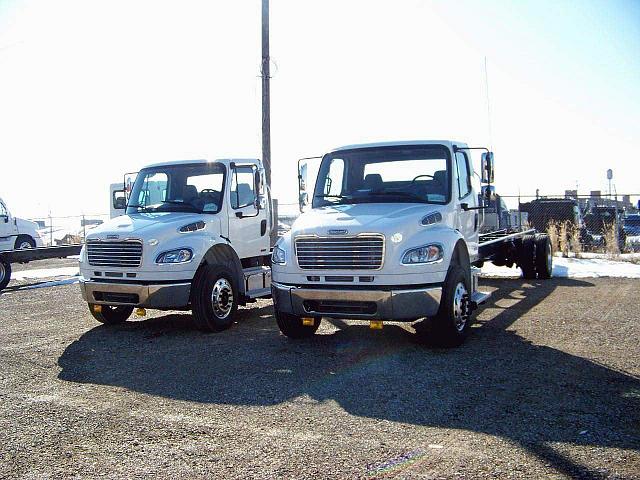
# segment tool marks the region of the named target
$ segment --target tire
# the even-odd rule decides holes
[[[108,325],[114,325],[124,323],[129,318],[133,311],[133,306],[121,306],[99,305],[89,303],[88,306],[91,313],[94,318],[101,323]]]
[[[535,239],[535,268],[538,279],[548,279],[552,277],[553,261],[553,254],[549,237],[545,234],[536,234]]]
[[[238,307],[239,291],[232,271],[228,267],[213,265],[205,265],[197,273],[192,285],[191,299],[194,322],[198,329],[208,332],[218,332],[229,328],[232,324]]]
[[[534,235],[524,235],[520,244],[519,245],[519,265],[523,273],[523,277],[526,279],[536,279],[535,248],[535,239]]]
[[[438,314],[427,322],[428,327],[416,330],[416,334],[421,341],[434,346],[449,348],[461,345],[466,339],[471,328],[472,320],[469,303],[471,292],[468,277],[462,267],[455,264],[450,267],[444,285]]]
[[[314,317],[314,325],[303,325],[302,317],[286,313],[281,312],[275,309],[275,315],[278,326],[281,332],[286,336],[293,339],[307,338],[313,336],[320,326],[321,318]]]
[[[35,248],[36,244],[35,240],[31,237],[27,235],[19,235],[16,240],[15,244],[15,248],[16,250],[21,249],[26,249]]]
[[[11,264],[7,261],[1,258],[0,259],[0,291],[6,287],[10,281],[12,269],[11,268]]]

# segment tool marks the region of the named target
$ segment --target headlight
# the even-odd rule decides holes
[[[286,260],[286,254],[284,250],[280,247],[276,245],[273,250],[272,255],[272,263],[275,264],[285,264]]]
[[[403,264],[427,264],[439,262],[443,257],[443,250],[441,246],[437,244],[431,244],[429,245],[423,246],[408,250],[403,256],[402,261]]]
[[[187,262],[191,260],[193,255],[192,250],[187,248],[182,248],[161,253],[156,259],[156,263],[163,264],[168,264],[183,263]]]

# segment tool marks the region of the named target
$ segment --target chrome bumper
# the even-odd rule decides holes
[[[411,321],[423,317],[434,316],[438,311],[442,293],[442,286],[417,289],[380,290],[356,290],[312,289],[280,284],[272,281],[272,293],[274,304],[279,311],[301,316],[305,315],[338,318],[369,319],[378,319],[394,321]]]
[[[79,280],[83,299],[89,303],[115,305],[129,305],[150,308],[180,308],[189,305],[190,283],[160,284],[149,284],[145,285],[137,284],[114,283],[100,282],[88,280]]]

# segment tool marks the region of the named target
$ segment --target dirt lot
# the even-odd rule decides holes
[[[90,316],[75,284],[29,290],[22,281],[0,296],[0,450],[0,477],[221,477],[226,478],[323,477],[475,478],[529,477],[640,478],[640,371],[639,326],[640,281],[619,279],[555,280],[537,284],[518,280],[485,280],[484,285],[497,290],[495,302],[480,312],[470,340],[455,350],[432,350],[414,343],[410,327],[389,324],[381,331],[370,331],[364,323],[323,322],[319,335],[308,341],[291,341],[278,334],[269,301],[242,310],[238,323],[228,332],[205,335],[193,330],[188,314],[159,312],[112,329],[99,325]]]

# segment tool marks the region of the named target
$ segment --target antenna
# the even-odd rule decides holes
[[[491,116],[490,101],[489,90],[488,75],[487,62],[487,58],[485,55],[484,60],[485,86],[486,93],[487,113],[488,128],[489,144],[490,150],[493,150],[492,143],[492,135]]]

